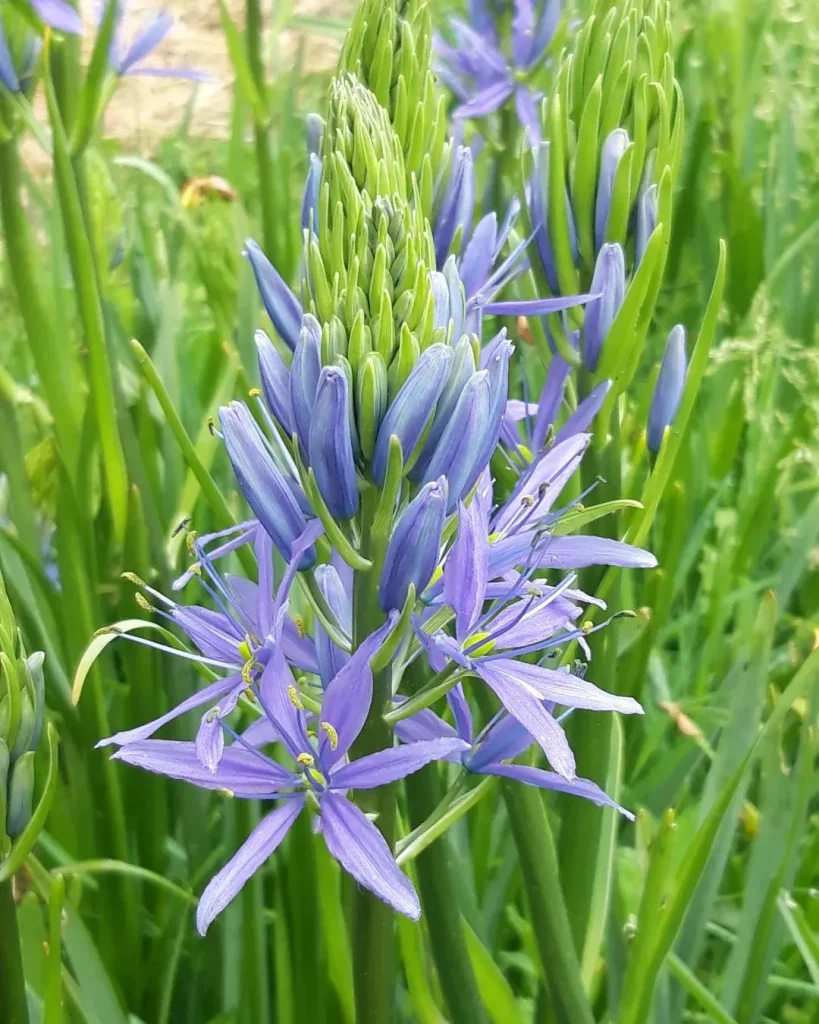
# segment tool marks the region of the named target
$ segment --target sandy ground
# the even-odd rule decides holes
[[[233,75],[221,27],[217,0],[125,0],[122,38],[125,45],[136,31],[159,10],[168,9],[176,18],[173,30],[146,62],[146,66],[170,68],[188,67],[207,72],[214,82],[198,86],[192,129],[194,133],[220,137],[227,133]],[[135,149],[149,148],[158,136],[178,125],[194,87],[188,82],[164,78],[130,77],[123,81],[107,113],[106,134],[133,140]],[[275,68],[269,67],[269,74],[286,72],[291,67],[299,43],[304,38],[304,66],[314,71],[335,66],[340,44],[338,40],[311,32],[303,37],[301,32],[286,29],[281,34]],[[344,17],[350,10],[350,0],[292,0],[292,12],[297,15]],[[80,7],[87,25],[91,26],[100,0],[81,0]],[[244,19],[244,0],[227,0],[235,22],[242,27]],[[271,12],[276,0],[265,0],[264,8]]]

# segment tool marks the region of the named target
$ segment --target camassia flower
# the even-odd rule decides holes
[[[134,76],[176,78],[201,82],[212,81],[211,76],[206,73],[187,68],[163,67],[153,67],[144,63],[161,44],[173,28],[174,18],[166,9],[152,13],[126,46],[122,44],[120,27],[125,5],[121,0],[107,0],[117,6],[115,17],[117,22],[109,51],[109,63],[113,71],[120,76]]]
[[[463,686],[459,683],[446,695],[454,726],[429,709],[425,709],[398,723],[395,730],[401,741],[410,743],[439,738],[458,738],[464,740],[468,748],[450,753],[446,759],[461,764],[468,773],[506,777],[539,788],[581,797],[601,806],[612,807],[631,820],[635,816],[611,799],[598,785],[590,780],[576,777],[568,781],[563,775],[530,765],[508,763],[527,751],[533,744],[534,738],[517,719],[501,711],[476,734],[471,709],[465,695]],[[547,705],[545,710],[551,714],[553,706]]]
[[[439,36],[435,41],[436,72],[460,102],[453,115],[458,119],[484,118],[496,112],[512,98],[518,119],[529,135],[530,145],[540,140],[540,128],[537,101],[541,95],[531,85],[533,75],[542,64],[560,17],[560,0],[514,0],[511,30],[511,57],[505,53],[489,3],[484,0],[471,0],[469,7],[469,23],[460,18],[451,18],[449,24],[453,40],[451,44]]]
[[[118,760],[210,790],[226,791],[233,797],[279,801],[202,893],[197,912],[197,926],[201,935],[280,844],[299,815],[308,807],[318,814],[321,833],[331,855],[362,885],[399,912],[415,920],[422,910],[412,883],[397,866],[383,837],[362,811],[347,797],[350,791],[376,788],[403,778],[427,765],[468,747],[459,737],[442,737],[402,745],[349,761],[348,755],[365,722],[372,702],[373,680],[369,662],[394,624],[394,616],[365,640],[326,688],[315,730],[311,730],[299,689],[281,650],[276,648],[253,692],[262,714],[279,738],[293,764],[281,764],[221,723],[233,740],[213,770],[202,765],[194,742],[147,740],[125,745],[113,756]]]

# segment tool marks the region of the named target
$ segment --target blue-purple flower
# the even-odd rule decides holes
[[[537,102],[541,94],[531,87],[532,78],[543,62],[560,17],[560,0],[514,0],[509,55],[505,51],[486,0],[471,0],[469,7],[469,23],[458,17],[450,20],[452,44],[439,37],[435,41],[437,58],[436,71],[460,102],[453,115],[456,119],[483,118],[495,113],[512,98],[517,116],[533,145],[541,139]]]
[[[669,334],[650,408],[647,427],[647,445],[650,451],[655,454],[659,452],[665,431],[673,422],[680,404],[685,385],[687,366],[685,347],[686,337],[683,325],[676,325]]]
[[[274,651],[254,692],[263,717],[281,742],[288,757],[286,765],[275,760],[222,722],[221,727],[232,741],[213,768],[203,765],[194,742],[146,740],[124,746],[113,756],[118,760],[207,789],[221,791],[240,798],[279,802],[204,890],[197,911],[197,926],[201,934],[280,845],[296,819],[308,806],[318,815],[321,833],[331,855],[362,885],[399,912],[415,920],[420,916],[420,904],[411,881],[401,872],[380,832],[349,798],[350,791],[375,788],[396,781],[467,746],[459,737],[444,737],[385,749],[352,761],[347,757],[365,722],[372,702],[373,680],[369,663],[395,622],[392,618],[367,638],[328,685],[315,723],[307,716],[298,686],[280,650]]]
[[[206,73],[189,68],[153,67],[144,63],[165,39],[173,27],[174,18],[166,9],[152,13],[126,46],[122,44],[120,27],[125,5],[119,0],[107,0],[117,5],[115,30],[109,50],[109,63],[112,70],[119,76],[132,76],[178,78],[200,82],[211,81],[211,76]]]

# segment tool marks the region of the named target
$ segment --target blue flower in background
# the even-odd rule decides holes
[[[82,21],[76,9],[65,0],[29,0],[31,8],[42,22],[60,32],[71,34],[80,34],[82,30]]]
[[[206,73],[187,68],[160,68],[147,66],[143,63],[163,42],[173,27],[174,18],[168,11],[162,10],[151,15],[131,40],[129,45],[124,47],[120,35],[120,28],[125,6],[117,0],[108,0],[117,4],[116,18],[117,22],[109,52],[109,62],[112,69],[118,76],[134,76],[179,78],[192,81],[202,82],[211,81],[211,77]]]
[[[438,75],[460,101],[453,117],[460,119],[483,118],[497,111],[509,100],[513,98],[518,119],[534,144],[540,141],[540,128],[537,104],[540,94],[532,90],[529,83],[532,74],[542,62],[560,18],[560,0],[515,0],[511,28],[511,60],[503,50],[490,4],[483,0],[469,0],[469,24],[460,18],[451,18],[452,45],[438,36],[435,43],[437,56],[436,69]]]

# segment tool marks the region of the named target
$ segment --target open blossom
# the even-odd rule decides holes
[[[274,853],[297,818],[309,805],[319,814],[322,835],[331,855],[361,884],[398,911],[415,920],[420,916],[420,905],[412,883],[397,866],[387,845],[378,830],[349,798],[350,791],[376,788],[398,780],[467,746],[459,737],[442,737],[402,745],[352,760],[347,757],[371,710],[373,680],[369,662],[394,623],[390,619],[364,642],[326,688],[316,727],[313,732],[293,676],[280,648],[274,651],[254,692],[262,715],[293,763],[281,764],[222,723],[221,729],[229,732],[233,741],[213,768],[202,765],[195,743],[149,739],[124,745],[114,758],[206,789],[227,791],[238,798],[278,801],[278,806],[261,821],[238,851],[204,889],[197,911],[197,928],[204,935],[213,919],[229,904],[252,874]]]
[[[502,43],[489,4],[482,0],[470,0],[468,22],[460,18],[450,18],[451,43],[440,37],[436,39],[437,73],[459,101],[453,117],[460,119],[488,117],[512,99],[519,122],[528,133],[531,145],[540,140],[538,101],[540,95],[530,84],[532,75],[543,61],[560,17],[560,0],[514,0],[509,53]]]

